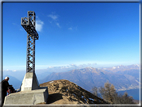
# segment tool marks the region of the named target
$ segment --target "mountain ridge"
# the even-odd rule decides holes
[[[109,103],[102,99],[98,97],[87,91],[81,87],[74,83],[64,79],[59,80],[49,81],[47,82],[39,85],[42,87],[48,87],[49,98],[48,99],[47,104],[109,104]]]
[[[118,90],[123,90],[137,88],[139,87],[139,77],[138,79],[139,73],[139,69],[130,69],[126,71],[126,72],[122,70],[115,72],[107,71],[103,69],[92,68],[86,67],[88,68],[79,69],[75,69],[67,72],[57,73],[53,73],[49,75],[43,80],[44,82],[54,80],[63,79],[67,79],[75,83],[76,83],[89,91],[91,91],[90,89],[94,86],[100,87],[103,86],[106,81],[108,81],[113,84],[116,88]],[[138,75],[131,75],[129,74],[130,72]],[[87,84],[89,84],[92,86],[87,86]],[[89,88],[86,88],[87,87]]]

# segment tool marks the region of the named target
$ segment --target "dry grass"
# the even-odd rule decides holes
[[[106,102],[102,99],[96,96],[82,88],[72,82],[71,82],[67,80],[53,80],[55,81],[50,81],[39,85],[42,87],[48,87],[49,98],[48,99],[47,104],[107,104],[107,102]]]

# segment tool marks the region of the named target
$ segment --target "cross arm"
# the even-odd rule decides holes
[[[31,21],[30,22],[29,18],[23,17],[25,18],[21,18],[21,23],[22,27],[26,30],[27,33],[35,37],[35,39],[36,41],[39,37],[37,32]]]

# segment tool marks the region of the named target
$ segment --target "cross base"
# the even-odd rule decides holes
[[[21,91],[29,91],[37,89],[40,87],[36,76],[34,72],[28,72],[26,73],[21,86]]]
[[[30,105],[43,104],[41,103],[45,104],[47,103],[48,95],[48,90],[47,86],[46,88],[44,87],[43,89],[39,89],[30,91],[23,91],[15,93],[9,94],[9,95],[5,97],[4,107],[6,107],[13,106],[13,107],[18,105],[22,105],[27,106],[25,105]]]
[[[28,72],[26,73],[21,86],[20,91],[21,92],[12,93],[5,97],[4,106],[5,107],[5,106],[9,107],[9,104],[11,107],[11,105],[15,106],[13,105],[35,105],[41,103],[47,104],[45,103],[47,103],[48,95],[48,87],[40,87],[36,76],[35,73],[31,72]]]

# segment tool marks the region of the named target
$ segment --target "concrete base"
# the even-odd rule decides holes
[[[15,104],[18,105],[35,105],[41,103],[47,103],[48,95],[48,88],[46,87],[40,87],[40,89],[29,91],[23,91],[15,93],[10,94],[7,96],[5,98],[4,106],[15,105]]]
[[[27,72],[24,77],[21,87],[21,91],[29,91],[33,90],[38,89],[40,88],[37,78],[34,72]]]

